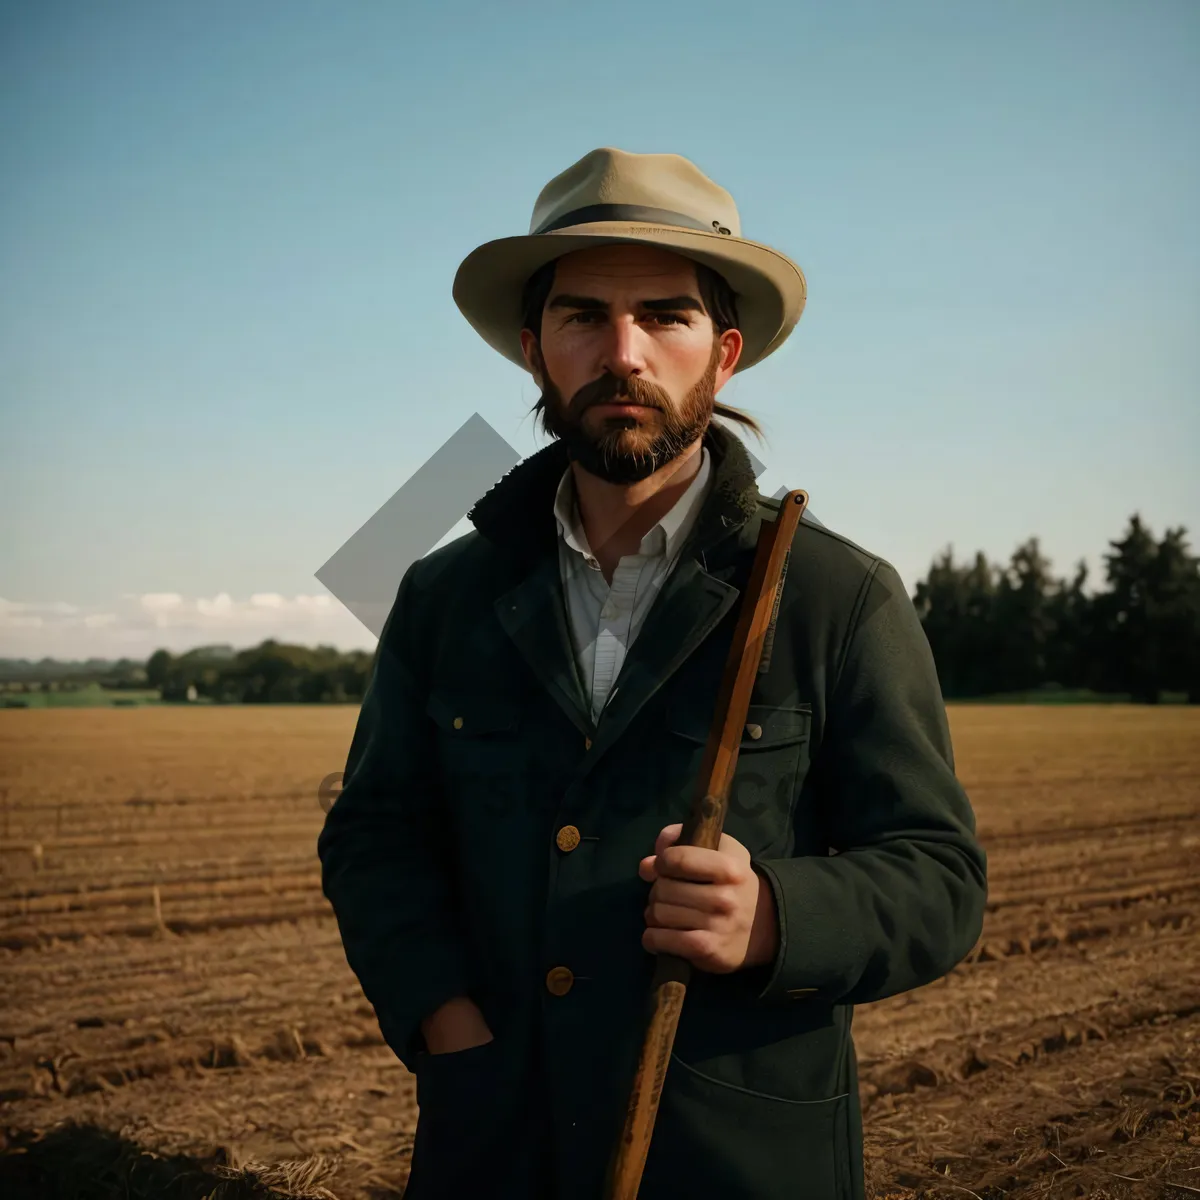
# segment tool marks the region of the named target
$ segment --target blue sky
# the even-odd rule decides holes
[[[11,3],[0,4],[0,461],[7,500],[0,544],[0,654],[120,655],[221,640],[244,646],[271,635],[370,647],[374,640],[313,577],[318,568],[476,411],[524,456],[546,444],[526,412],[538,396],[531,378],[483,344],[453,304],[450,285],[461,258],[486,239],[526,232],[535,195],[550,178],[596,146],[684,154],[735,196],[745,236],[780,247],[806,270],[809,306],[786,346],[721,392],[765,423],[763,491],[803,486],[818,519],[895,564],[911,591],[941,548],[1001,561],[1033,534],[1061,576],[1083,557],[1100,583],[1103,553],[1137,510],[1157,534],[1183,523],[1200,549],[1200,150],[1200,7],[1180,2],[648,5],[617,0],[598,9],[513,3]]]

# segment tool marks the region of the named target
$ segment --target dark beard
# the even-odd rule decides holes
[[[538,349],[538,365],[545,382],[539,404],[545,431],[565,444],[569,457],[590,474],[611,483],[623,484],[641,481],[681,455],[707,428],[713,416],[715,396],[713,387],[720,354],[720,342],[714,338],[713,352],[704,375],[676,407],[664,390],[633,375],[623,381],[608,373],[579,389],[568,406],[548,374]],[[593,405],[623,401],[655,408],[659,416],[646,418],[612,416],[604,419],[602,431],[593,436],[582,428],[582,415]],[[638,446],[627,445],[624,430],[644,424],[659,427],[648,442],[641,438]]]

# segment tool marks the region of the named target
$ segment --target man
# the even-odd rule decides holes
[[[468,513],[477,530],[422,558],[406,572],[382,635],[339,794],[319,840],[324,890],[338,918],[346,952],[393,1050],[416,1076],[419,1113],[408,1196],[601,1198],[639,1053],[655,953],[682,954],[693,966],[639,1197],[862,1199],[865,1186],[852,1008],[924,985],[950,972],[978,940],[986,898],[986,864],[969,802],[955,776],[947,719],[928,642],[892,565],[822,527],[802,521],[793,541],[770,655],[756,678],[719,850],[675,845],[691,803],[761,523],[775,518],[779,503],[759,495],[743,443],[713,416],[758,426],[714,397],[734,373],[762,360],[786,339],[805,305],[804,275],[785,255],[742,237],[734,200],[685,158],[602,149],[589,153],[541,191],[528,235],[486,243],[466,258],[455,279],[455,302],[490,345],[534,375],[542,424],[555,440],[510,471]]]

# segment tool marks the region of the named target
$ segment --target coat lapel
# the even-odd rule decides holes
[[[636,639],[628,651],[601,717],[593,750],[594,758],[616,741],[646,703],[711,632],[737,600],[739,589],[707,573],[693,557],[680,559],[655,600]]]
[[[580,683],[567,623],[556,554],[541,555],[529,573],[514,587],[500,595],[495,602],[494,610],[500,623],[540,682],[581,732],[590,738],[595,731],[590,712],[591,707]]]

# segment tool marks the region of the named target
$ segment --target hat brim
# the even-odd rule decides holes
[[[454,279],[453,297],[461,312],[486,343],[515,364],[527,370],[519,336],[523,321],[519,300],[526,280],[542,265],[565,254],[599,245],[630,243],[655,245],[708,265],[724,277],[736,294],[743,350],[733,373],[738,373],[763,360],[787,339],[800,317],[806,303],[806,280],[799,266],[771,247],[745,239],[670,226],[632,226],[622,222],[596,222],[538,235],[513,236],[489,241],[471,252],[461,264]]]

